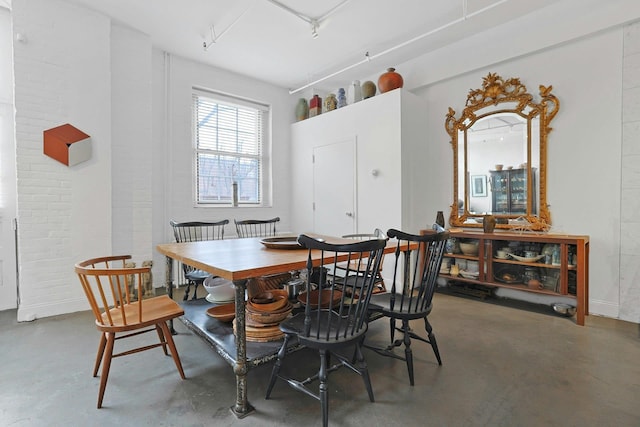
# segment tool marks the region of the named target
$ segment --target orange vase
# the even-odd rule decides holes
[[[403,79],[401,75],[396,72],[394,68],[388,68],[386,72],[381,75],[378,80],[378,88],[381,94],[395,89],[403,87]]]

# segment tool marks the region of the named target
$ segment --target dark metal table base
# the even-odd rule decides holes
[[[203,299],[180,302],[185,314],[180,319],[185,326],[195,334],[201,338],[225,360],[232,366],[237,377],[236,404],[229,409],[239,418],[244,418],[256,409],[248,402],[247,395],[246,375],[249,369],[253,368],[277,358],[277,353],[282,345],[282,340],[270,342],[246,342],[246,352],[243,360],[236,356],[238,352],[236,336],[234,335],[232,323],[221,322],[207,315],[206,310],[214,305]],[[287,351],[292,352],[302,348],[296,340],[291,340]]]

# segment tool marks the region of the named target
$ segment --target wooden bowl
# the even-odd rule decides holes
[[[267,291],[256,295],[250,299],[249,304],[254,308],[259,311],[264,312],[272,312],[282,308],[287,304],[288,300],[287,296],[269,291]]]
[[[334,300],[330,301],[331,294],[331,290],[327,289],[321,290],[313,290],[310,292],[306,292],[299,294],[298,299],[302,304],[306,305],[308,301],[312,308],[318,308],[319,304],[321,308],[329,308],[335,305],[339,304],[340,300],[342,296],[342,292],[334,290],[333,295],[333,299]],[[320,297],[320,304],[318,302]]]
[[[206,314],[222,322],[228,322],[232,321],[235,317],[235,303],[227,303],[229,304],[224,304],[212,307],[206,310]]]
[[[287,301],[287,304],[282,308],[276,311],[272,312],[263,312],[255,309],[250,305],[246,305],[246,316],[247,320],[255,323],[262,324],[277,324],[289,316],[293,308],[292,304]]]

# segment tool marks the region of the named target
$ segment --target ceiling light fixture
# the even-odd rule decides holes
[[[392,52],[424,38],[439,32],[447,28],[462,22],[469,18],[471,18],[509,1],[510,0],[500,0],[492,4],[467,15],[467,0],[463,0],[463,16],[457,19],[404,42],[383,51],[377,54],[370,56],[368,51],[365,55],[365,59],[361,60],[357,62],[300,87],[289,91],[290,96],[291,95],[306,89],[367,62]],[[274,0],[267,0],[282,7],[288,9],[286,6],[281,5]],[[340,6],[343,4],[339,4],[334,10]]]
[[[318,30],[321,23],[340,8],[347,4],[351,0],[344,0],[340,3],[319,17],[315,18],[312,18],[295,10],[288,6],[276,0],[267,0],[271,3],[277,6],[301,19],[311,25],[311,34],[313,39],[317,39],[319,35]]]

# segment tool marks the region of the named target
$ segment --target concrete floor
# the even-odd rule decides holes
[[[437,293],[432,320],[444,363],[438,367],[430,347],[423,343],[414,343],[416,385],[410,388],[404,363],[365,350],[377,402],[370,404],[361,378],[345,369],[331,375],[330,425],[354,426],[640,426],[640,341],[638,325],[589,315],[585,328],[569,319]],[[257,412],[239,421],[229,410],[235,399],[235,384],[232,369],[212,350],[177,321],[176,342],[188,380],[181,380],[170,358],[158,349],[114,360],[102,410],[95,409],[99,379],[91,376],[98,337],[89,311],[36,320],[29,323],[17,323],[15,310],[0,312],[0,426],[259,426],[320,425],[319,403],[278,381],[270,400],[263,399],[272,364],[250,371],[248,378],[250,400]],[[309,372],[316,368],[317,355],[305,349],[288,357]],[[387,321],[377,321],[370,328],[369,339],[376,342],[387,337]]]

